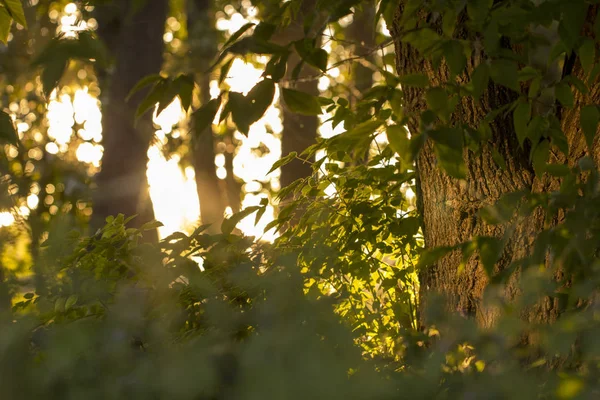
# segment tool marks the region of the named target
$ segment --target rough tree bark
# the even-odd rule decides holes
[[[103,27],[103,16],[111,16],[99,33],[113,52],[115,60],[111,76],[101,80],[102,88],[106,93],[103,97],[103,141],[104,151],[101,170],[96,178],[97,187],[94,198],[94,226],[101,226],[107,216],[123,213],[127,216],[138,214],[132,222],[132,226],[137,226],[154,219],[153,207],[148,191],[148,184],[146,175],[148,158],[147,153],[153,133],[152,113],[148,113],[135,123],[135,111],[145,93],[141,91],[126,102],[127,95],[140,79],[148,75],[160,73],[163,61],[163,36],[168,7],[168,0],[152,0],[145,3],[134,13],[124,1],[99,7],[99,27]],[[153,231],[148,233],[146,240],[157,241],[157,233]],[[116,13],[108,11],[101,7],[116,7]]]
[[[191,156],[195,171],[195,176],[200,206],[200,211],[202,224],[213,224],[212,230],[218,229],[224,215],[225,203],[220,186],[220,182],[216,174],[215,155],[215,139],[211,126],[202,132],[193,131],[192,149]],[[196,0],[188,2],[188,20],[189,42],[191,53],[191,66],[200,85],[201,104],[207,103],[210,99],[210,76],[206,71],[217,53],[217,39],[214,26],[214,13],[211,0]]]
[[[417,171],[418,207],[423,219],[422,224],[426,247],[451,246],[481,235],[501,237],[506,227],[488,225],[477,217],[477,210],[494,203],[504,194],[524,189],[539,193],[558,189],[559,179],[546,176],[536,178],[526,150],[519,148],[511,116],[499,118],[491,124],[492,135],[491,146],[484,149],[480,156],[466,149],[462,155],[467,167],[467,179],[463,181],[452,179],[437,167],[432,145],[429,141],[420,153],[416,165]],[[488,280],[478,257],[472,257],[466,264],[463,271],[457,271],[463,255],[456,250],[422,272],[420,276],[422,307],[426,307],[428,294],[438,292],[446,296],[448,309],[476,319],[480,326],[489,326],[494,323],[495,313],[482,305],[482,296]],[[563,131],[567,137],[570,151],[567,157],[554,155],[551,162],[575,165],[578,159],[586,154],[585,140],[579,126],[579,113],[582,105],[597,102],[600,98],[600,83],[596,81],[587,100],[576,91],[574,108],[560,110],[560,118]],[[516,99],[517,93],[490,83],[483,97],[478,102],[466,96],[460,102],[452,122],[462,121],[475,128],[487,113]],[[449,79],[446,65],[435,71],[429,62],[425,61],[414,48],[400,41],[398,21],[403,7],[402,3],[396,13],[396,22],[391,30],[395,40],[397,72],[401,75],[418,72],[427,74],[433,85],[443,84]],[[544,227],[544,214],[540,210],[517,226],[495,268],[502,270],[515,261],[531,253],[534,239]],[[522,315],[527,321],[550,322],[558,318],[558,305],[549,297]],[[426,108],[422,89],[404,88],[405,104],[410,114]],[[459,79],[467,83],[474,68],[483,58],[482,53],[475,53],[468,61],[467,71]],[[518,295],[515,274],[503,291],[509,301]],[[499,151],[506,161],[506,169],[501,169],[493,160],[491,147]],[[582,80],[584,75],[579,61],[575,60],[571,73]],[[464,20],[458,22],[456,33],[458,37],[465,37]],[[597,140],[591,154],[597,162],[600,157],[600,147]],[[418,132],[418,121],[416,116],[409,123],[410,132]],[[597,13],[597,5],[589,8],[588,19],[593,21]],[[420,15],[424,22],[428,15]]]

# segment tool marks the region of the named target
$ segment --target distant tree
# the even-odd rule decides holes
[[[160,73],[163,60],[163,35],[168,6],[168,0],[153,0],[140,3],[139,7],[134,6],[135,2],[114,1],[97,5],[98,33],[112,52],[115,62],[107,76],[101,76],[101,83],[103,107],[103,139],[104,151],[101,170],[96,177],[97,188],[94,197],[94,214],[95,226],[100,226],[106,217],[120,213],[137,216],[132,223],[135,227],[154,219],[153,207],[148,191],[148,184],[146,174],[148,158],[147,152],[154,131],[151,113],[146,113],[136,122],[136,109],[144,96],[144,92],[138,92],[127,101],[128,94],[143,77]],[[157,234],[154,230],[147,233],[148,240],[156,240]]]
[[[293,112],[284,102],[282,106],[282,120],[283,124],[282,139],[282,154],[286,155],[292,152],[302,153],[307,148],[316,142],[318,134],[319,120],[317,116],[311,115],[303,115]],[[315,70],[301,59],[297,52],[292,51],[287,61],[287,70],[285,78],[289,81],[294,89],[316,96],[319,95],[318,80],[314,78]],[[285,43],[300,41],[305,38],[304,28],[305,24],[310,27],[310,21],[305,21],[311,17],[315,2],[311,0],[304,2],[298,12],[294,21],[284,30],[278,34],[276,40]],[[312,168],[310,164],[296,159],[285,165],[281,169],[281,186],[284,187],[299,179],[309,177],[312,173]],[[314,40],[317,47],[321,42],[321,38],[311,29],[308,33],[309,40]],[[302,62],[301,71],[296,77],[292,77],[300,62]]]
[[[353,22],[346,28],[346,34],[352,47],[353,56],[359,57],[358,61],[351,64],[351,84],[355,90],[351,93],[354,103],[373,86],[373,66],[368,63],[373,63],[376,33],[376,9],[374,0],[366,0],[359,5],[357,10],[353,15]]]
[[[226,200],[216,173],[215,156],[215,148],[216,138],[211,124],[205,127],[193,127],[192,149],[190,154],[195,171],[195,176],[200,206],[201,220],[203,224],[213,224],[213,229],[217,229],[223,217],[226,205]],[[187,17],[190,53],[190,65],[196,80],[200,86],[200,97],[201,105],[207,104],[210,99],[210,90],[211,74],[207,71],[217,55],[218,47],[218,36],[216,32],[214,16],[216,11],[212,0],[188,0]]]

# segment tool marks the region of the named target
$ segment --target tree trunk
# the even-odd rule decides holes
[[[145,93],[141,92],[133,96],[129,101],[125,100],[129,92],[144,76],[160,73],[163,60],[163,36],[168,7],[168,0],[154,0],[143,4],[141,9],[133,13],[126,4],[114,5],[124,17],[120,19],[114,18],[100,34],[107,38],[106,42],[114,52],[115,62],[111,76],[101,85],[106,92],[103,107],[103,141],[104,151],[101,170],[96,178],[97,187],[94,198],[94,226],[101,226],[107,216],[123,213],[127,216],[138,215],[131,224],[135,227],[154,219],[153,207],[148,191],[148,184],[146,175],[148,158],[147,153],[153,131],[152,114],[148,113],[135,123],[135,111]],[[117,37],[107,28],[114,23],[119,26],[119,32]],[[157,241],[157,233],[153,231],[148,233],[146,240]]]
[[[191,156],[195,171],[195,176],[200,206],[200,211],[202,224],[213,224],[211,231],[217,232],[224,215],[225,204],[216,171],[215,158],[215,140],[213,130],[211,126],[203,132],[193,131],[192,148]],[[196,0],[188,2],[188,21],[189,41],[191,53],[191,67],[200,83],[201,104],[206,104],[210,99],[210,75],[205,72],[217,53],[217,38],[215,32],[214,12],[211,0]]]
[[[290,111],[282,104],[282,120],[283,124],[282,139],[282,155],[286,155],[292,152],[302,153],[307,148],[316,142],[319,123],[318,117],[300,115]],[[281,168],[281,187],[286,187],[295,181],[312,175],[312,165],[298,160],[294,160]],[[303,38],[303,15],[311,10],[310,2],[305,1],[297,19],[283,32],[279,36],[282,43],[286,43]],[[318,80],[312,79],[303,81],[302,79],[314,74],[306,63],[299,77],[299,81],[295,85],[295,89],[315,96],[319,95]],[[300,61],[299,56],[293,51],[288,60],[286,79],[291,79],[293,70]]]
[[[373,77],[374,71],[372,66],[374,59],[374,55],[372,51],[376,44],[375,39],[376,32],[375,19],[376,11],[375,2],[371,0],[367,0],[362,3],[359,8],[354,14],[354,20],[347,30],[348,39],[352,42],[352,52],[354,57],[362,57],[355,62],[351,63],[352,68],[351,71],[350,96],[349,101],[352,106],[356,105],[367,91],[373,87]],[[356,160],[360,164],[365,164],[369,162],[369,157],[370,149],[367,149],[364,154]]]
[[[233,213],[241,212],[242,189],[242,185],[236,178],[234,173],[233,162],[235,155],[235,146],[233,131],[229,130],[228,131],[224,138],[225,150],[224,154],[225,156],[225,167],[227,172],[226,185],[227,199]]]
[[[370,53],[376,44],[375,41],[376,28],[375,30],[375,18],[376,10],[374,1],[368,0],[361,3],[361,9],[354,13],[354,19],[347,31],[348,38],[353,44],[353,56],[361,56],[365,55],[363,59],[358,62],[352,64],[352,82],[357,96],[362,95],[373,86],[373,68],[367,65],[373,61],[374,55]],[[352,96],[352,103],[356,102],[356,96]]]
[[[559,180],[548,176],[536,177],[528,155],[529,150],[519,147],[512,120],[512,112],[505,117],[499,117],[491,125],[492,137],[490,146],[486,146],[480,155],[464,149],[463,157],[467,168],[467,178],[464,182],[451,178],[438,167],[431,142],[426,143],[416,162],[418,208],[421,215],[426,248],[455,245],[480,235],[503,237],[506,226],[490,226],[477,217],[477,213],[482,207],[493,204],[504,194],[524,189],[536,193],[558,190]],[[421,325],[427,324],[422,318],[430,293],[437,292],[446,296],[448,309],[476,319],[480,326],[491,326],[495,320],[494,311],[483,306],[482,297],[488,281],[478,256],[471,257],[462,270],[457,269],[463,258],[460,251],[455,251],[420,273]],[[471,97],[462,97],[451,122],[460,122],[476,128],[487,113],[515,100],[519,94],[490,83],[481,99],[477,102]],[[600,87],[597,82],[592,91],[592,99],[585,99],[577,92],[575,96],[575,106],[571,109],[562,109],[560,113],[562,128],[569,141],[569,157],[551,155],[551,162],[573,165],[585,154],[585,143],[579,127],[579,111],[584,104],[597,102],[600,97]],[[501,271],[514,262],[532,253],[534,240],[544,227],[545,216],[539,209],[515,228],[496,267],[496,271]],[[397,73],[401,75],[419,72],[427,74],[433,86],[444,84],[450,78],[445,63],[437,71],[412,47],[400,41],[398,21],[403,7],[401,3],[392,32],[395,40]],[[529,321],[550,322],[558,318],[558,303],[547,297],[522,316]],[[426,108],[422,89],[403,88],[407,113],[417,115]],[[466,73],[461,76],[462,83],[469,81],[472,71],[483,59],[483,54],[475,52],[468,62]],[[504,288],[504,297],[510,301],[518,295],[517,272]],[[492,158],[492,147],[506,159],[506,169],[500,168]],[[465,38],[464,20],[459,20],[455,36]],[[582,80],[584,74],[577,60],[571,73]],[[409,120],[409,131],[418,132],[418,121],[416,117]],[[590,8],[589,18],[593,21],[597,12],[595,6]],[[592,154],[598,160],[599,148],[596,144]],[[420,20],[425,21],[428,15],[421,15]]]

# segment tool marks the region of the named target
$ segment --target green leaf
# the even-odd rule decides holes
[[[21,0],[3,0],[6,5],[11,17],[18,23],[27,29],[27,22],[25,16],[24,11]]]
[[[288,108],[293,112],[305,115],[320,115],[322,112],[321,105],[317,97],[306,93],[291,89],[283,88],[282,93],[283,98]]]
[[[393,25],[393,21],[395,13],[398,7],[399,0],[382,0],[379,5],[379,8],[377,12],[377,17],[382,16],[388,28]]]
[[[245,24],[234,33],[232,35],[225,43],[224,46],[225,49],[227,47],[234,42],[252,27],[256,25],[257,24],[251,23],[250,22]]]
[[[253,36],[265,41],[271,39],[271,38],[275,32],[277,27],[273,24],[265,22],[260,22],[256,27],[254,30]]]
[[[308,38],[306,38],[295,42],[294,43],[295,48],[302,60],[324,72],[327,71],[328,53],[323,49],[315,47],[315,41]]]
[[[164,226],[164,224],[158,221],[150,221],[148,222],[143,224],[139,229],[141,231],[148,231],[157,229],[160,227]]]
[[[480,100],[479,99],[487,88],[490,76],[488,64],[482,61],[475,69],[472,74],[470,83],[473,96],[476,100]]]
[[[562,81],[555,85],[555,93],[556,97],[563,106],[570,108],[574,106],[574,98],[573,94],[569,85]]]
[[[434,148],[436,155],[441,167],[448,175],[457,179],[465,179],[467,172],[462,153],[443,145],[437,144]]]
[[[548,159],[549,153],[550,148],[548,140],[543,140],[539,142],[532,152],[532,163],[535,173],[537,177],[541,177],[546,170],[546,164]]]
[[[465,179],[467,171],[463,156],[463,139],[462,130],[457,128],[442,128],[438,130],[429,132],[429,136],[435,141],[434,150],[439,163],[443,170],[451,176],[458,179]]]
[[[588,6],[584,1],[571,1],[567,6],[562,8],[562,18],[559,25],[558,32],[563,43],[569,52],[573,48],[580,38],[581,30],[586,17]]]
[[[221,229],[222,233],[227,234],[231,234],[235,228],[238,223],[243,219],[249,215],[257,211],[262,208],[259,206],[252,206],[254,207],[249,207],[239,212],[224,220],[221,225]]]
[[[441,43],[441,38],[436,31],[432,29],[427,27],[422,28],[409,32],[402,36],[401,37],[402,42],[407,43],[415,47],[422,55],[426,56],[430,56],[433,50],[437,48]]]
[[[216,99],[212,99],[201,107],[193,114],[194,122],[194,127],[196,135],[198,135],[206,131],[212,124],[214,120],[219,108],[221,104],[221,97]]]
[[[442,20],[442,31],[444,35],[448,37],[452,37],[456,27],[457,23],[457,13],[454,7],[448,7],[445,11]]]
[[[262,217],[266,211],[266,205],[262,205],[259,209],[256,214],[255,221],[255,225],[259,225],[258,224],[262,218]]]
[[[589,93],[589,90],[585,83],[573,75],[569,75],[563,78],[563,82],[570,84],[581,93],[585,95]]]
[[[223,64],[220,69],[219,80],[219,85],[221,85],[227,77],[228,74],[235,58],[236,57],[231,57],[228,61]]]
[[[407,154],[409,142],[408,134],[408,130],[404,126],[400,125],[391,125],[386,127],[386,134],[390,146],[400,157],[404,159]]]
[[[442,247],[437,247],[425,250],[420,254],[419,259],[417,266],[418,270],[428,266],[431,266],[441,259],[456,248],[455,246],[444,246]]]
[[[178,86],[175,81],[173,81],[166,79],[164,83],[165,88],[160,97],[158,102],[158,106],[156,110],[156,116],[160,115],[170,104],[172,104],[176,97],[178,97],[180,92],[180,88]]]
[[[195,85],[194,78],[190,75],[181,75],[173,81],[173,85],[177,88],[179,98],[180,98],[183,109],[187,112],[187,111],[191,105],[193,92]]]
[[[527,192],[523,191],[518,191],[516,192],[511,192],[504,195],[493,205],[483,207],[478,211],[478,215],[482,220],[491,225],[498,225],[498,224],[510,221],[521,201]]]
[[[76,294],[72,294],[74,295],[71,295],[66,299],[64,307],[66,311],[67,310],[68,310],[77,303],[78,299],[78,297]]]
[[[527,129],[529,121],[531,117],[531,103],[524,101],[519,101],[519,102],[513,113],[513,118],[515,130],[520,146],[522,146],[527,136]]]
[[[496,263],[500,257],[504,246],[502,240],[492,237],[486,237],[479,236],[475,240],[479,252],[482,265],[488,277],[492,277],[494,269]]]
[[[492,157],[494,161],[502,170],[506,170],[507,166],[503,156],[501,155],[497,149],[492,147],[491,151],[492,153]]]
[[[551,140],[553,145],[557,147],[563,154],[568,155],[569,153],[569,146],[568,141],[564,133],[560,128],[559,123],[558,126],[551,127],[548,131],[548,136]]]
[[[516,62],[511,60],[502,59],[498,59],[492,61],[490,68],[490,75],[493,81],[498,84],[506,87],[515,91],[520,91],[520,87],[518,83],[518,66]]]
[[[398,119],[402,119],[404,115],[404,96],[402,91],[398,89],[394,89],[389,99],[388,100],[392,110],[394,114]]]
[[[298,153],[296,152],[290,152],[288,155],[282,158],[275,162],[267,174],[268,175],[279,168],[285,165],[286,165],[292,161],[297,157]]]
[[[557,177],[564,177],[570,174],[571,170],[569,166],[564,164],[546,164],[545,169],[546,172],[551,175]]]
[[[0,39],[4,44],[8,44],[8,36],[9,36],[12,23],[12,18],[9,13],[6,7],[0,7]]]
[[[233,121],[241,132],[247,135],[250,126],[261,118],[273,101],[275,90],[274,82],[270,79],[265,79],[254,86],[247,96],[244,96],[240,93],[234,92],[230,92],[229,97],[228,108],[231,112]]]
[[[441,117],[446,117],[448,110],[449,106],[448,101],[448,95],[444,89],[440,87],[435,87],[428,90],[425,96],[427,103],[429,109],[437,114]]]
[[[165,79],[159,74],[152,74],[154,75],[149,75],[143,78],[133,87],[129,93],[126,98],[126,101],[129,101],[132,96],[143,88],[152,84],[154,84]]]
[[[41,75],[41,79],[45,96],[49,98],[52,92],[58,85],[60,80],[64,74],[67,68],[68,64],[68,60],[58,56],[50,62],[45,64]]]
[[[305,60],[300,60],[293,69],[292,72],[292,81],[294,81],[298,80],[299,76],[302,71],[305,62],[303,61]]]
[[[65,40],[61,42],[66,45],[70,43],[74,45],[74,48],[70,54],[67,51],[67,55],[71,58],[79,59],[81,60],[95,62],[102,66],[106,66],[109,58],[107,49],[102,41],[91,31],[80,31],[76,41],[70,40]]]
[[[450,72],[454,75],[460,75],[464,70],[466,66],[467,60],[465,55],[463,46],[460,41],[456,40],[450,40],[444,44],[443,49],[443,53],[449,68]]]
[[[162,79],[155,84],[146,97],[142,100],[138,106],[136,113],[136,118],[139,118],[145,114],[149,110],[155,107],[157,104],[162,102],[165,96],[168,92],[170,86],[170,82],[166,79]]]
[[[18,145],[19,141],[17,133],[11,117],[6,112],[0,111],[0,140],[7,142],[14,145]]]
[[[458,151],[462,151],[464,144],[463,132],[461,128],[456,128],[444,127],[439,129],[430,131],[428,133],[429,137],[437,143],[441,144],[450,148]]]
[[[494,57],[499,53],[501,36],[497,20],[493,17],[485,26],[483,29],[483,38],[482,42],[486,52],[489,56]]]
[[[540,141],[540,139],[548,133],[549,124],[548,119],[543,117],[539,115],[535,115],[529,124],[527,130],[527,137],[531,142],[534,145]]]
[[[287,68],[287,63],[290,52],[285,52],[287,53],[281,54],[273,55],[271,59],[265,68],[264,76],[270,75],[274,82],[277,82],[282,79],[285,75]]]
[[[523,82],[540,77],[541,77],[541,75],[539,71],[531,66],[525,66],[520,70],[518,74],[518,78],[519,82]]]
[[[341,134],[345,137],[350,138],[356,138],[361,139],[365,138],[374,133],[377,129],[383,125],[383,121],[379,120],[371,120],[360,123],[351,129]]]
[[[228,98],[228,102],[225,108],[231,112],[232,120],[236,125],[239,131],[246,135],[248,134],[250,123],[251,116],[249,115],[251,110],[252,106],[251,102],[241,93],[237,92],[230,92]]]
[[[410,74],[404,75],[399,77],[400,84],[403,86],[412,87],[424,88],[430,85],[429,79],[425,74]]]
[[[600,121],[600,113],[596,105],[585,105],[581,110],[580,121],[587,144],[591,152],[593,143],[597,132],[598,124]]]
[[[584,38],[582,45],[578,48],[578,53],[580,61],[585,73],[589,74],[595,63],[596,51],[596,46],[594,40],[588,38]]]
[[[469,17],[474,23],[479,24],[484,24],[487,19],[487,16],[493,4],[493,0],[469,0],[467,3],[467,12]]]
[[[65,311],[65,307],[66,299],[65,297],[60,297],[56,299],[54,305],[54,310],[56,313],[60,313]]]
[[[255,85],[246,97],[250,100],[251,106],[251,113],[250,124],[251,124],[257,121],[262,117],[273,101],[275,92],[275,85],[273,80],[269,79],[264,79]]]

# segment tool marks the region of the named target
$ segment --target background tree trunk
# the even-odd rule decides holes
[[[300,115],[290,111],[282,104],[282,120],[283,124],[282,139],[282,156],[294,151],[299,154],[316,142],[319,123],[318,117]],[[281,168],[281,187],[285,187],[295,181],[312,175],[312,165],[298,160],[294,160]],[[282,43],[286,43],[303,38],[303,16],[310,11],[311,7],[310,1],[304,3],[296,21],[292,22],[286,30],[278,35]],[[295,89],[315,96],[319,94],[317,79],[301,80],[316,73],[305,63],[299,77],[299,81],[293,85]],[[288,66],[285,79],[291,79],[293,70],[300,61],[300,57],[293,51],[288,60]]]
[[[467,169],[467,178],[464,182],[451,178],[438,167],[431,142],[426,143],[417,160],[417,197],[426,247],[451,246],[468,240],[477,235],[502,237],[506,226],[490,226],[477,217],[477,211],[487,205],[493,204],[504,194],[524,189],[539,193],[558,189],[559,180],[545,175],[537,179],[529,159],[529,149],[520,149],[512,122],[512,112],[505,117],[499,117],[491,125],[492,135],[491,146],[486,146],[480,155],[465,149],[463,156]],[[460,272],[458,267],[462,259],[461,251],[455,251],[420,273],[421,317],[426,307],[428,297],[433,291],[446,295],[448,309],[475,318],[481,326],[489,326],[495,322],[494,311],[483,306],[482,297],[488,281],[478,256],[472,257]],[[454,115],[452,123],[462,122],[476,128],[487,113],[516,99],[519,94],[490,83],[480,102],[470,97],[463,97]],[[579,93],[575,93],[575,108],[561,110],[562,129],[568,139],[570,150],[568,157],[553,155],[552,162],[573,165],[585,154],[585,144],[578,122],[581,105],[597,102],[600,95],[600,86],[597,81],[590,98],[585,101]],[[515,228],[496,267],[499,271],[532,252],[534,239],[544,227],[545,215],[539,210]],[[399,40],[398,19],[402,10],[401,3],[392,32],[395,39],[397,72],[401,75],[418,72],[427,74],[434,87],[449,81],[446,65],[436,70],[412,47]],[[523,316],[527,321],[550,322],[558,317],[558,303],[547,297]],[[426,108],[421,89],[403,88],[407,113],[418,113]],[[467,71],[459,79],[467,83],[473,70],[483,59],[483,54],[475,52],[468,62]],[[504,295],[509,301],[518,295],[518,271],[504,288]],[[496,149],[506,160],[506,169],[502,169],[493,161],[492,148]],[[464,20],[458,22],[455,36],[465,38]],[[583,80],[584,74],[577,60],[571,73]],[[409,121],[410,132],[418,132],[418,116]],[[597,12],[596,6],[589,9],[589,18],[593,21]],[[593,153],[594,159],[599,160],[597,141]]]
[[[347,29],[347,34],[348,38],[353,44],[353,55],[358,56],[364,55],[371,52],[376,45],[375,40],[376,31],[375,22],[375,16],[376,10],[374,1],[368,0],[361,3],[360,8],[354,14],[354,20]],[[352,81],[355,90],[352,92],[358,95],[362,95],[373,86],[373,68],[368,65],[373,61],[374,55],[370,54],[357,62],[352,64]],[[355,103],[357,100],[354,95],[351,103]]]
[[[153,133],[152,113],[148,113],[135,123],[135,110],[146,93],[140,92],[127,101],[126,96],[139,80],[148,75],[160,73],[162,67],[164,43],[163,36],[168,7],[168,0],[153,0],[144,3],[140,10],[133,12],[125,2],[114,3],[100,7],[99,33],[113,52],[115,59],[112,74],[101,85],[106,93],[103,97],[103,141],[104,151],[101,170],[96,178],[97,187],[94,198],[94,226],[101,226],[107,216],[122,213],[128,216],[137,214],[131,225],[137,226],[154,219],[153,207],[148,191],[148,184],[146,175],[148,158],[147,153]],[[147,234],[147,240],[157,240],[157,233],[153,231]],[[101,20],[104,15],[111,16],[110,20]],[[102,7],[113,7],[114,13]],[[112,30],[118,28],[118,36]]]
[[[195,171],[195,176],[200,206],[200,211],[202,224],[213,224],[211,231],[218,231],[225,212],[225,203],[220,186],[220,181],[216,175],[215,154],[215,137],[211,126],[203,132],[193,131],[192,147],[191,156]],[[189,42],[191,53],[191,68],[195,73],[196,79],[200,84],[201,103],[205,105],[210,99],[210,74],[205,73],[217,53],[217,38],[215,30],[214,12],[211,0],[188,0],[188,22]]]
[[[374,71],[372,66],[376,54],[371,53],[376,44],[375,40],[376,30],[375,20],[376,12],[375,2],[371,0],[365,0],[355,12],[353,21],[347,29],[347,37],[352,43],[352,55],[361,58],[351,64],[351,81],[349,85],[351,95],[349,99],[351,105],[354,106],[358,103],[366,92],[373,87],[374,82],[373,77]],[[368,163],[370,150],[369,149],[357,160],[358,164],[364,164]]]
[[[242,188],[242,183],[236,178],[234,173],[233,162],[235,155],[235,151],[236,145],[234,139],[234,134],[233,130],[229,129],[225,135],[224,140],[225,149],[224,153],[225,157],[225,168],[227,173],[227,177],[225,181],[226,185],[227,198],[229,206],[231,207],[233,213],[241,212]]]

